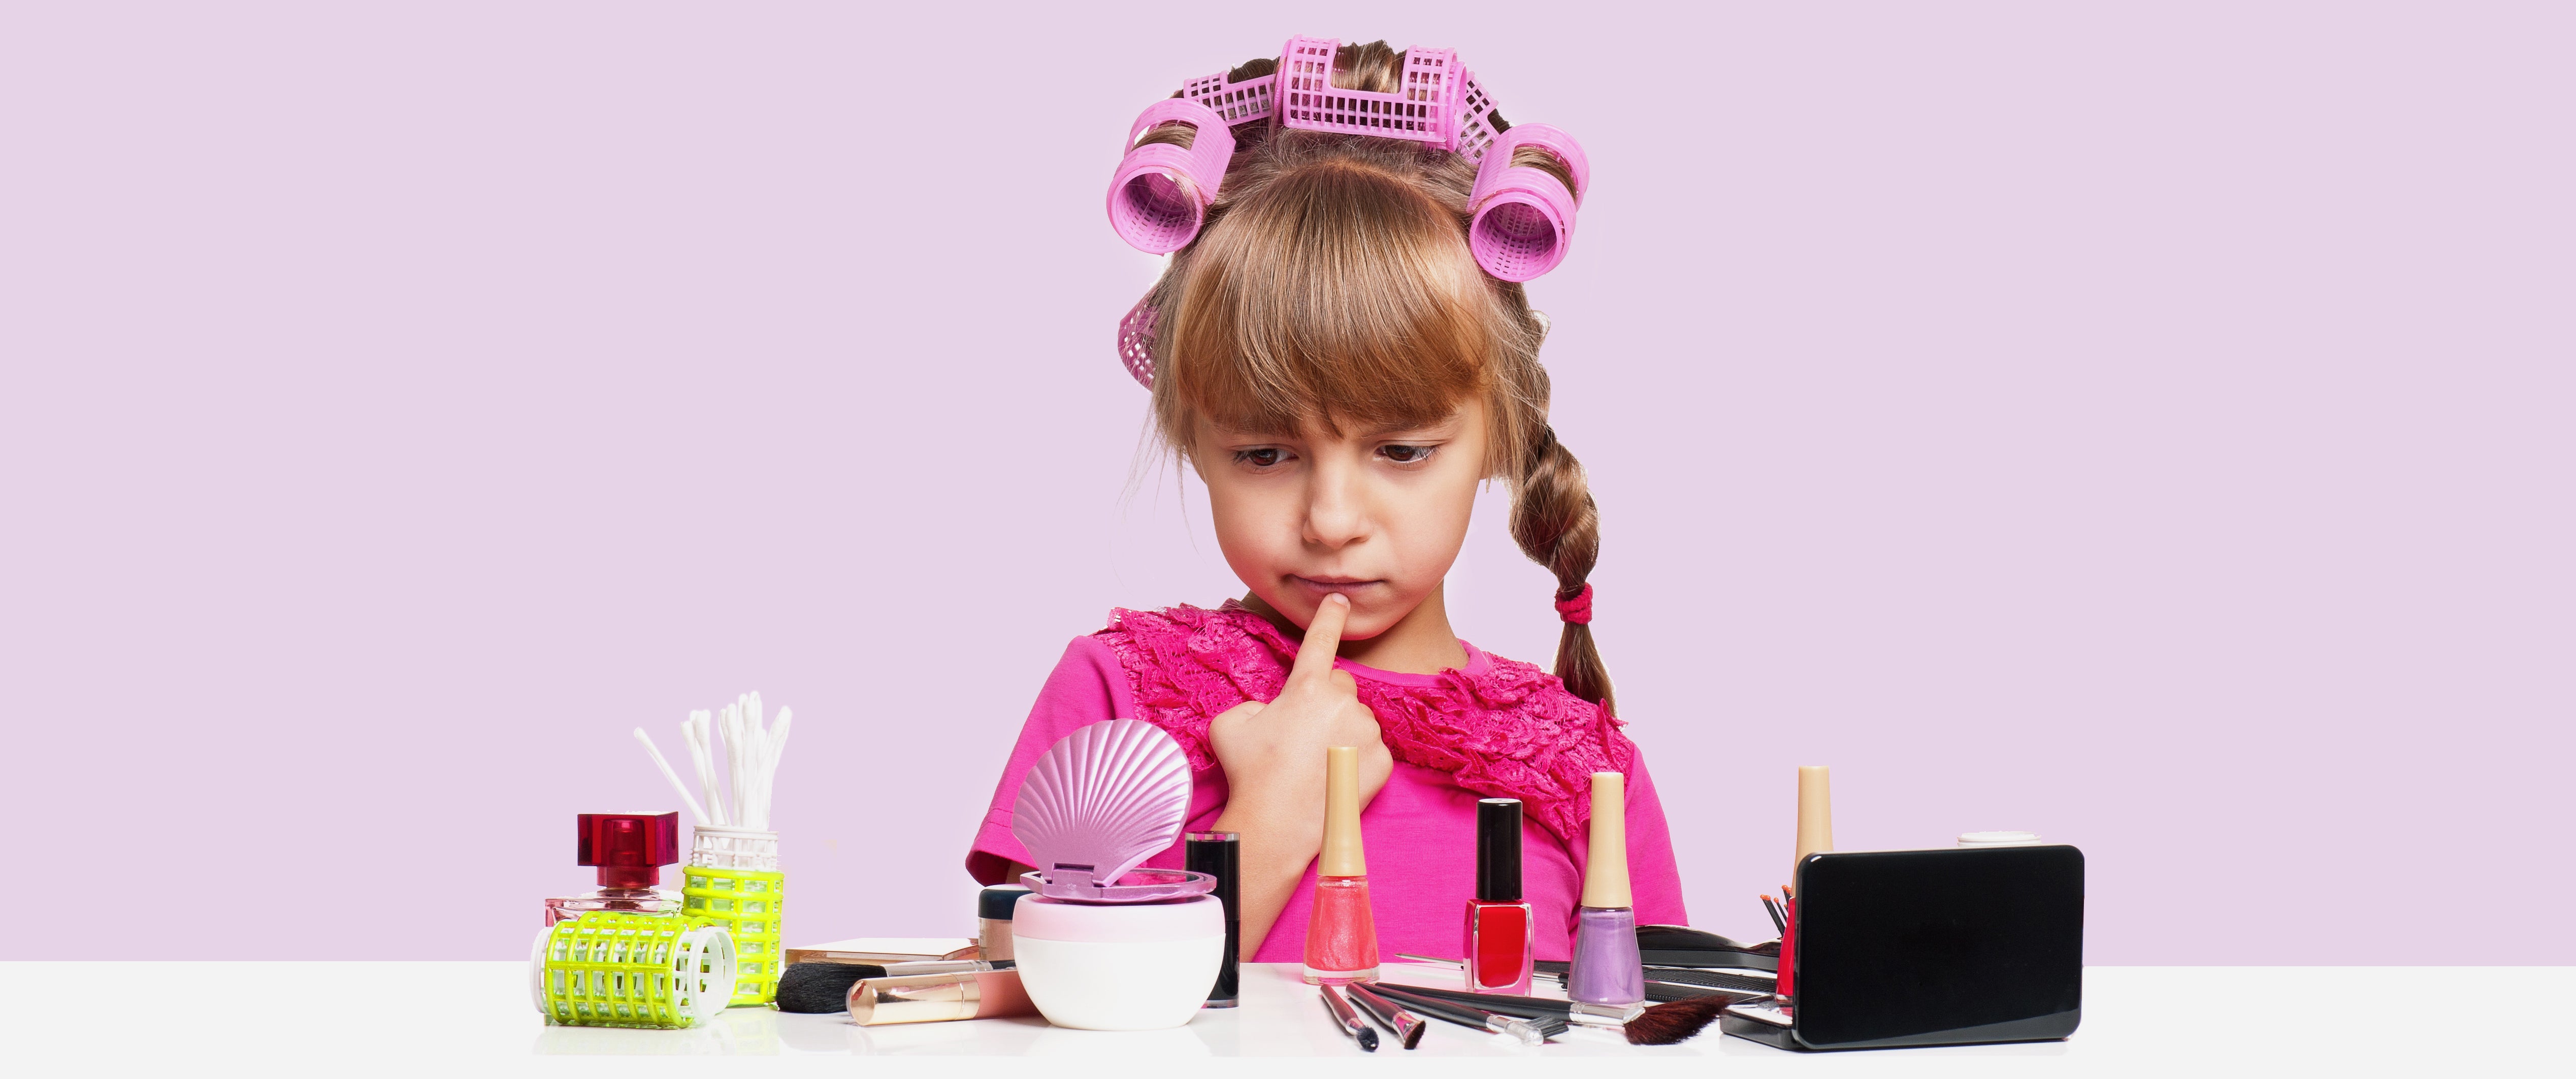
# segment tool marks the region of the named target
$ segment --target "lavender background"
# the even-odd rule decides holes
[[[1631,724],[1661,778],[1697,923],[1749,935],[1790,859],[1793,764],[1833,764],[1843,847],[1937,845],[1963,829],[2030,828],[2089,852],[2091,961],[2116,964],[2571,963],[2568,767],[2576,551],[2570,8],[2543,4],[1736,5],[1334,4],[1089,16],[1059,7],[456,3],[364,10],[324,3],[10,5],[0,25],[0,750],[17,874],[79,884],[82,918],[34,922],[16,957],[517,958],[546,895],[589,886],[572,863],[572,814],[673,802],[626,731],[644,723],[675,753],[679,716],[755,687],[800,717],[779,794],[798,938],[970,932],[963,850],[1024,708],[1063,645],[1109,610],[1234,595],[1192,487],[1137,460],[1146,397],[1118,370],[1111,329],[1156,270],[1107,229],[1099,205],[1124,124],[1157,95],[1302,32],[1457,46],[1516,120],[1556,122],[1586,141],[1598,178],[1571,261],[1531,290],[1555,321],[1556,427],[1591,469],[1607,525],[1597,626]],[[1488,503],[1450,591],[1461,634],[1500,653],[1544,662],[1555,638],[1546,577],[1512,550]],[[293,931],[258,939],[164,917],[226,894]],[[395,937],[370,931],[389,895],[411,914]]]

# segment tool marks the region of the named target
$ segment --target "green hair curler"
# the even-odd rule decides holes
[[[543,929],[532,947],[530,970],[532,1001],[550,1025],[683,1029],[708,1022],[726,1006],[725,989],[736,982],[735,947],[726,926],[703,919],[594,911]]]
[[[783,964],[781,921],[783,914],[783,874],[779,870],[776,832],[702,825],[694,831],[692,855],[683,871],[684,915],[692,920],[724,925],[730,932],[738,956],[731,1004],[736,1006],[773,1004]]]

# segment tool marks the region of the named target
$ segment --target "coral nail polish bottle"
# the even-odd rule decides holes
[[[1327,782],[1324,838],[1317,864],[1316,888],[1304,947],[1303,980],[1310,984],[1337,984],[1374,979],[1379,969],[1379,950],[1370,903],[1360,828],[1356,746],[1327,748]]]
[[[1624,774],[1617,772],[1599,772],[1592,775],[1592,800],[1585,882],[1577,915],[1577,934],[1565,988],[1570,999],[1589,1003],[1623,1005],[1644,1001],[1644,980],[1637,942],[1625,843]]]
[[[1464,949],[1467,987],[1469,991],[1523,995],[1529,993],[1533,970],[1534,922],[1531,905],[1522,899],[1522,803],[1516,799],[1483,799],[1478,803],[1477,872],[1475,892],[1466,907]]]

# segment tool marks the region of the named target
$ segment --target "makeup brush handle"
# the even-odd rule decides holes
[[[1543,1043],[1549,1033],[1531,1019],[1488,1011],[1431,997],[1414,995],[1406,991],[1410,988],[1377,983],[1372,987],[1387,998],[1421,1014],[1472,1028],[1511,1035],[1527,1044]],[[1539,1021],[1562,1023],[1561,1015]]]
[[[1332,985],[1320,986],[1319,998],[1325,1010],[1335,1024],[1365,1051],[1375,1052],[1378,1041],[1374,1029],[1361,1019],[1349,1001]]]
[[[1403,991],[1428,996],[1497,1013],[1539,1019],[1560,1018],[1576,1024],[1607,1027],[1622,1026],[1644,1012],[1644,1004],[1617,1006],[1504,994],[1491,994],[1413,986],[1404,986]]]
[[[1403,1048],[1410,1050],[1418,1045],[1426,1022],[1422,1017],[1407,1010],[1395,1001],[1375,993],[1365,983],[1352,983],[1345,987],[1352,1002],[1394,1036]]]

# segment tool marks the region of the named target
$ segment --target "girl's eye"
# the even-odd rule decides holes
[[[1266,468],[1277,464],[1286,459],[1288,455],[1285,451],[1274,447],[1265,447],[1252,449],[1235,451],[1233,457],[1237,463],[1250,465],[1259,468]]]
[[[1390,445],[1381,448],[1380,453],[1395,463],[1404,464],[1419,463],[1428,459],[1434,452],[1434,446]]]

